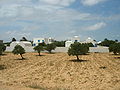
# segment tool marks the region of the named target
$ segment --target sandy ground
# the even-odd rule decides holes
[[[58,53],[52,54],[42,53],[43,56],[37,56],[36,57],[37,53],[27,53],[23,56],[27,59],[25,60],[19,60],[17,59],[21,57],[18,55],[14,55],[11,53],[5,53],[7,54],[2,56],[0,61],[0,65],[5,65],[3,66],[7,69],[0,70],[0,90],[34,90],[32,89],[39,90],[120,90],[120,56],[115,56],[111,54],[107,53],[90,53],[89,55],[85,55],[79,56],[83,61],[81,62],[75,61],[76,57],[72,56],[68,56],[67,53]]]

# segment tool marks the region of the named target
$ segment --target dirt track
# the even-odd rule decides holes
[[[0,63],[0,65],[5,65],[6,67],[6,69],[2,70],[0,70],[0,90],[7,90],[3,88],[13,87],[17,89],[13,89],[15,90],[19,90],[18,89],[18,87],[25,88],[27,89],[19,89],[20,90],[30,90],[34,87],[41,88],[43,88],[39,90],[120,90],[120,58],[116,58],[119,57],[120,57],[120,56],[115,56],[108,53],[91,53],[88,55],[84,55],[79,57],[84,61],[80,62],[77,62],[75,61],[76,57],[72,56],[69,57],[66,53],[61,53],[51,54],[43,53],[44,56],[37,56],[36,57],[37,53],[27,53],[23,56],[27,59],[25,60],[16,60],[21,57],[11,54],[12,53],[7,53],[7,55],[2,56]],[[13,90],[9,88],[8,90]],[[31,87],[31,89],[29,88],[27,87]]]

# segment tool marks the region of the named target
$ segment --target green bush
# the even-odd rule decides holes
[[[20,54],[21,58],[24,59],[22,55],[25,53],[25,49],[21,46],[20,45],[16,45],[13,50],[12,53],[14,54],[18,54],[16,55]]]
[[[55,50],[56,46],[56,45],[52,43],[53,44],[47,44],[45,48],[45,50],[47,50],[50,54],[52,50]]]
[[[44,46],[43,45],[39,43],[38,45],[34,47],[34,50],[38,52],[39,54],[39,56],[41,56],[40,53],[42,51],[44,51]]]
[[[0,43],[0,55],[2,55],[2,53],[6,50],[6,46],[2,43]]]
[[[99,45],[103,46],[107,46],[108,47],[113,44],[117,42],[116,41],[105,39],[104,38],[104,42],[103,40]]]
[[[87,43],[88,47],[93,47],[95,46],[91,43]]]
[[[27,37],[21,37],[23,38],[19,40],[21,41],[29,41],[25,38]]]
[[[79,43],[80,42],[75,42],[73,45],[72,43],[68,51],[68,55],[71,56],[72,55],[77,57],[77,60],[79,60],[79,57],[77,56],[82,55],[86,55],[84,54],[88,53],[89,49],[88,45]]]
[[[14,39],[13,37],[12,39],[11,43],[12,42],[16,41],[15,37]]]
[[[54,41],[53,43],[58,47],[65,47],[65,41]]]
[[[109,51],[114,53],[115,55],[120,54],[120,43],[115,43],[111,45],[110,44]]]

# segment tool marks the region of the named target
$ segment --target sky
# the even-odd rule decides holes
[[[85,40],[86,38],[90,37],[98,41],[100,40],[104,40],[106,38],[114,40],[116,39],[120,40],[120,0],[0,0],[0,40],[9,41],[13,38],[17,38],[15,39],[19,40],[23,37],[25,37],[29,40],[33,40],[33,38],[47,37],[51,37],[57,40],[63,40],[70,39],[75,36],[79,36],[81,41]]]

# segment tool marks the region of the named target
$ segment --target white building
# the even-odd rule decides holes
[[[83,42],[81,43],[91,43],[95,46],[97,46],[97,42],[93,39],[90,37],[89,37]]]
[[[72,40],[74,42],[80,42],[80,37],[78,36],[74,36]]]
[[[80,40],[79,36],[75,36],[71,39],[66,41],[65,43],[65,47],[71,47],[69,46],[75,42],[80,42]]]
[[[22,46],[25,50],[26,52],[33,51],[33,48],[31,42],[25,41],[15,41],[11,43],[10,46],[6,48],[6,51],[12,51],[16,45],[18,45]]]
[[[97,42],[91,38],[89,36],[85,41],[81,42],[80,41],[80,40],[79,36],[73,36],[75,37],[71,39],[73,40],[69,40],[65,42],[65,47],[70,47],[70,45],[74,43],[74,42],[87,43],[91,43],[95,46],[97,46]]]
[[[13,48],[17,45],[19,45],[23,47],[23,48],[26,47],[31,47],[32,46],[31,42],[25,41],[15,41],[11,43],[10,46],[10,47],[14,47]]]
[[[51,37],[49,38],[34,38],[33,41],[33,46],[37,46],[39,43],[43,43],[43,42],[47,44],[49,44],[53,42],[54,41]]]
[[[70,41],[66,41],[65,43],[65,47],[71,47],[69,46],[75,42],[68,40]]]

